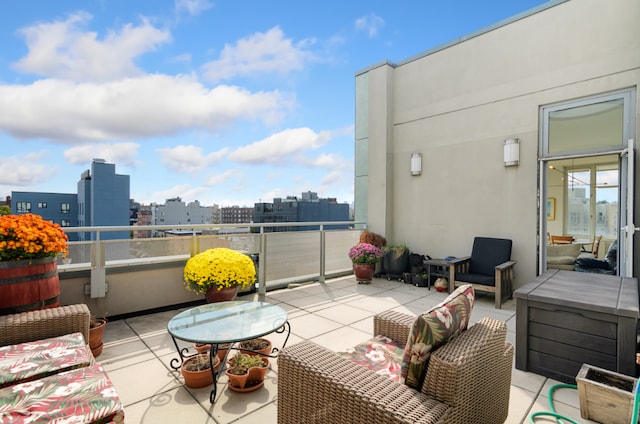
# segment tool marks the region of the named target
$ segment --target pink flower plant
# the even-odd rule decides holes
[[[366,263],[373,264],[379,261],[384,255],[383,251],[379,248],[371,244],[365,243],[359,243],[352,247],[351,247],[348,254],[353,263]]]

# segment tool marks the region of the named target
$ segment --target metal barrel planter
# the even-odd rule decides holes
[[[43,258],[15,261],[0,261],[0,315],[3,315],[60,306],[60,287],[56,259],[55,255]]]

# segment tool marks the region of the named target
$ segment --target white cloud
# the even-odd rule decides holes
[[[306,62],[313,59],[313,54],[306,48],[315,42],[309,39],[294,44],[291,39],[286,39],[280,27],[274,27],[264,33],[256,33],[248,37],[238,40],[235,46],[226,44],[221,53],[219,59],[215,60],[204,65],[204,76],[214,82],[240,76],[250,76],[257,73],[274,73],[282,75],[286,75],[292,71],[303,69]]]
[[[279,164],[288,162],[291,156],[308,149],[315,149],[321,146],[327,142],[327,133],[317,133],[308,128],[299,128],[295,129],[288,129],[251,144],[238,148],[229,154],[229,159],[244,163],[264,163]]]
[[[210,1],[206,0],[175,0],[175,7],[178,12],[185,11],[191,15],[191,16],[195,16],[214,6]]]
[[[213,164],[217,163],[226,153],[228,149],[225,148],[208,154],[204,154],[201,148],[193,145],[180,145],[175,147],[157,149],[161,156],[162,163],[170,169],[180,173],[192,173],[200,171]]]
[[[238,178],[237,171],[228,170],[223,173],[219,174],[212,175],[207,178],[204,184],[207,186],[214,186],[222,184],[228,181],[233,180]]]
[[[371,13],[367,15],[359,18],[355,22],[355,26],[357,30],[363,31],[367,32],[368,36],[372,38],[376,36],[381,28],[384,27],[385,23],[383,19],[375,14]]]
[[[27,55],[14,64],[14,68],[20,71],[48,77],[78,81],[106,81],[126,77],[137,76],[143,73],[134,63],[134,58],[146,52],[156,50],[160,45],[171,41],[171,33],[153,27],[148,21],[144,20],[139,26],[125,25],[117,32],[109,32],[103,40],[98,40],[97,33],[84,31],[84,27],[93,18],[89,13],[78,12],[69,16],[66,20],[49,23],[40,23],[24,28],[19,31],[24,37],[29,50]]]
[[[334,154],[322,154],[312,159],[305,159],[304,164],[308,166],[324,168],[331,169],[351,169],[353,166],[352,162],[348,161],[340,155]]]
[[[127,142],[123,143],[94,143],[77,146],[65,150],[64,155],[67,162],[73,164],[82,164],[91,163],[94,158],[100,158],[104,159],[108,162],[121,164],[133,167],[136,165],[135,158],[137,154],[140,144],[132,142]]]
[[[148,75],[100,84],[92,83],[77,83],[55,80],[41,80],[29,85],[0,85],[0,129],[19,139],[46,138],[66,145],[89,140],[102,141],[128,139],[174,134],[184,129],[201,128],[213,132],[231,124],[236,120],[262,120],[268,123],[276,122],[293,103],[291,97],[277,91],[252,93],[239,87],[221,85],[209,90],[191,76]]]
[[[18,155],[7,157],[0,156],[0,168],[3,172],[0,172],[0,187],[4,185],[11,186],[28,186],[32,184],[36,184],[53,176],[57,171],[57,167],[48,165],[49,162],[48,157],[49,153],[46,151],[40,151],[22,155]],[[39,162],[46,162],[46,165]]]

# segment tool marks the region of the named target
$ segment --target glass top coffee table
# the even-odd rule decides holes
[[[279,306],[264,302],[238,301],[211,303],[195,307],[179,313],[170,320],[167,327],[180,358],[171,359],[170,367],[177,370],[185,359],[195,354],[188,354],[188,348],[179,349],[176,339],[191,342],[211,345],[210,364],[214,382],[210,398],[211,403],[215,402],[218,375],[224,370],[224,362],[220,367],[218,373],[213,370],[213,359],[217,352],[219,345],[253,339],[275,332],[280,333],[287,331],[287,335],[282,347],[286,345],[290,333],[287,312]],[[274,348],[272,353],[276,353],[280,349]],[[277,355],[265,355],[273,358]]]

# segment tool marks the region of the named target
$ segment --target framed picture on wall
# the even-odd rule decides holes
[[[551,221],[555,220],[555,198],[548,198],[547,200],[546,207],[547,221]]]

